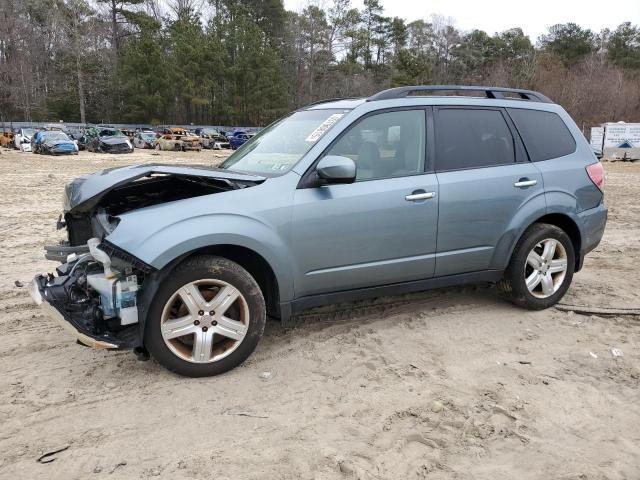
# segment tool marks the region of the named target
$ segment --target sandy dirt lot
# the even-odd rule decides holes
[[[82,347],[32,305],[25,286],[36,272],[52,271],[55,266],[42,257],[42,245],[59,240],[55,228],[64,183],[76,176],[109,167],[139,162],[212,163],[220,160],[214,152],[184,154],[141,152],[119,156],[81,153],[78,157],[45,157],[2,150],[0,162],[0,479],[166,478],[223,479],[551,479],[640,479],[640,317],[588,316],[552,309],[540,312],[523,311],[503,301],[491,287],[454,288],[318,310],[302,316],[292,329],[270,321],[258,349],[244,365],[220,377],[193,380],[172,375],[153,361],[140,362],[130,353],[97,351]],[[607,163],[607,202],[611,211],[605,238],[577,276],[564,302],[577,305],[640,307],[640,164]],[[66,447],[50,464],[36,461],[43,453]],[[613,357],[611,347],[619,348],[625,356]],[[272,372],[268,381],[260,377],[261,372]]]

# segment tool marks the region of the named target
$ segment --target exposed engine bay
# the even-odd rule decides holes
[[[103,348],[132,348],[139,345],[138,319],[137,292],[147,273],[117,259],[113,263],[110,256],[99,248],[99,239],[93,238],[88,241],[88,253],[81,255],[71,254],[67,262],[62,263],[56,270],[56,274],[40,275],[35,278],[32,287],[32,295],[36,301],[38,296],[52,307],[79,332],[92,339],[99,339]],[[94,341],[90,346],[96,346]]]
[[[118,225],[120,215],[130,211],[155,205],[252,186],[264,179],[230,174],[219,174],[213,170],[147,165],[105,171],[75,180],[67,185],[64,198],[65,212],[58,220],[57,229],[67,228],[68,240],[56,245],[45,247],[45,258],[61,262],[55,274],[37,275],[31,284],[31,294],[36,302],[50,309],[52,314],[83,343],[100,348],[133,348],[142,346],[138,309],[140,293],[146,280],[154,271],[152,267],[110,243],[105,239]],[[113,181],[107,182],[109,176]]]
[[[117,224],[116,216],[129,211],[178,200],[227,191],[238,187],[231,182],[221,179],[165,174],[151,174],[144,177],[114,188],[101,197],[96,203],[92,202],[83,208],[76,208],[64,215],[64,222],[59,223],[60,228],[66,226],[69,234],[69,246],[76,246],[85,244],[89,238],[110,233]]]

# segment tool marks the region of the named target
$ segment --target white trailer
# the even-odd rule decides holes
[[[602,142],[602,151],[605,158],[614,159],[640,159],[640,123],[631,123],[619,122],[617,123],[607,123],[603,125],[604,131]]]

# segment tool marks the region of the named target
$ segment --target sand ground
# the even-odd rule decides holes
[[[82,153],[76,157],[51,157],[2,151],[0,157],[0,479],[172,478],[217,479],[558,479],[640,479],[640,318],[631,316],[588,316],[557,310],[526,312],[504,302],[491,287],[454,288],[318,310],[302,316],[292,329],[270,321],[257,351],[244,365],[222,376],[195,380],[172,375],[153,361],[139,362],[131,353],[95,351],[78,345],[33,305],[24,286],[36,272],[52,271],[55,265],[43,259],[42,246],[60,239],[55,229],[64,184],[74,177],[108,167],[140,162],[207,163],[219,161],[221,153],[140,152],[119,156]],[[640,164],[607,163],[606,197],[611,213],[603,243],[590,255],[564,300],[565,304],[640,308]],[[65,447],[50,464],[37,462],[41,454]],[[625,356],[613,357],[611,347],[619,348]],[[261,372],[272,372],[268,381],[260,377]]]

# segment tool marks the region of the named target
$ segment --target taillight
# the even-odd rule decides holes
[[[586,170],[590,178],[595,185],[602,191],[604,191],[604,170],[602,165],[599,161],[586,167]]]

